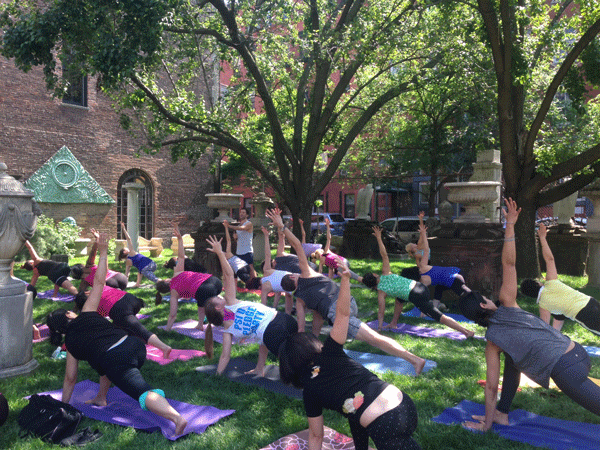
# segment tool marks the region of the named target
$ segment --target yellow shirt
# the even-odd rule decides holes
[[[587,305],[591,297],[576,290],[568,286],[556,279],[557,280],[546,281],[539,294],[538,299],[539,306],[549,311],[554,314],[561,314],[572,319]]]

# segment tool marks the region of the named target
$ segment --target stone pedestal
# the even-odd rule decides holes
[[[32,312],[33,297],[31,292],[25,292],[25,284],[19,280],[13,279],[12,287],[4,286],[0,295],[0,331],[0,378],[6,378],[29,373],[38,367],[38,363],[32,356],[32,335],[33,331]],[[18,288],[21,294],[5,295]]]
[[[206,239],[213,234],[218,239],[223,239],[222,243],[224,248],[225,239],[224,228],[222,223],[207,222],[198,228],[198,229],[195,233],[191,233],[191,237],[194,239],[194,260],[201,264],[206,268],[208,273],[221,277],[221,267],[217,256],[213,253],[207,250],[208,246]],[[235,253],[235,241],[232,241],[232,252]]]
[[[128,183],[122,186],[127,190],[127,230],[132,242],[135,251],[137,252],[139,248],[139,241],[138,243],[140,217],[139,198],[139,191],[145,188],[145,186],[139,183]]]
[[[205,194],[208,200],[207,205],[211,208],[217,209],[219,215],[211,221],[215,223],[221,223],[225,220],[232,222],[233,219],[229,216],[230,209],[240,208],[240,200],[244,198],[242,194],[208,193],[210,194]]]
[[[253,225],[253,254],[255,262],[254,266],[257,267],[257,262],[264,261],[265,257],[264,249],[265,243],[265,239],[261,229],[262,226],[268,227],[270,221],[265,215],[267,208],[274,205],[274,201],[263,192],[259,192],[251,201],[254,206],[254,217],[250,220]]]
[[[348,258],[380,258],[379,250],[376,238],[372,234],[373,232],[372,227],[378,223],[367,220],[358,220],[350,221],[346,224],[343,236],[343,242],[339,254]]]
[[[600,180],[596,179],[595,181],[580,191],[580,195],[587,197],[592,201],[594,208],[594,212],[593,216],[588,218],[587,223],[587,237],[589,241],[588,256],[586,267],[586,271],[588,276],[588,282],[587,287],[600,288],[600,199]]]

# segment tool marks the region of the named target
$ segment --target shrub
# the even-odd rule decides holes
[[[41,215],[38,219],[35,233],[30,241],[37,253],[41,258],[48,259],[54,254],[66,254],[73,258],[75,251],[73,247],[73,243],[79,236],[82,228],[67,222],[60,222],[56,223],[52,218]],[[29,259],[28,251],[24,248],[19,253],[16,259],[20,261]]]

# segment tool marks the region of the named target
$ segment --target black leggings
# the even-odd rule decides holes
[[[121,273],[117,273],[117,274],[110,278],[106,280],[106,286],[107,286],[122,290],[126,290],[128,282],[128,280],[125,276],[125,275]]]
[[[411,398],[405,393],[403,393],[403,399],[400,405],[386,412],[378,417],[370,424],[366,428],[361,426],[359,422],[353,420],[349,421],[353,439],[356,450],[366,450],[368,446],[369,435],[374,442],[377,450],[417,450],[421,449],[420,445],[411,437],[417,426],[418,417],[416,408]]]
[[[465,285],[464,281],[458,277],[455,277],[453,282],[451,286],[447,287],[443,285],[435,285],[434,294],[434,300],[441,300],[444,290],[450,289],[459,296],[466,292],[463,288]]]
[[[430,299],[430,292],[428,287],[418,281],[411,291],[410,290],[408,301],[413,303],[419,310],[435,321],[439,322],[443,314],[438,308],[433,306],[433,303]]]
[[[198,307],[204,307],[206,300],[213,297],[218,296],[221,292],[223,288],[222,282],[219,278],[215,276],[211,276],[202,283],[198,288],[195,293],[195,299],[197,302]]]
[[[577,403],[596,415],[600,415],[600,387],[588,378],[591,365],[589,356],[585,350],[579,343],[575,343],[575,348],[563,355],[558,361],[552,370],[551,377],[562,392]]]
[[[286,313],[278,312],[276,315],[266,328],[263,337],[263,342],[267,349],[276,356],[279,356],[279,348],[288,337],[298,332],[298,324],[295,318]]]
[[[139,321],[136,316],[136,315],[144,305],[144,301],[129,293],[127,293],[113,305],[108,314],[114,325],[126,331],[128,335],[139,337],[141,339],[146,343],[153,333],[146,329]]]
[[[113,383],[125,393],[136,400],[145,392],[153,389],[144,379],[139,369],[141,368],[145,361],[146,357],[146,347],[139,339],[128,337],[122,343],[104,353],[101,363],[104,373],[109,379]]]
[[[590,298],[590,299],[586,306],[575,316],[575,320],[591,332],[597,335],[600,335],[600,304],[595,298]]]

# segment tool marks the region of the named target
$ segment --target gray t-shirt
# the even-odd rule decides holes
[[[490,323],[485,336],[487,340],[498,346],[512,358],[517,368],[543,387],[549,388],[550,373],[557,362],[562,356],[570,344],[570,339],[551,327],[538,317],[520,308],[509,308],[500,306],[490,319]]]

